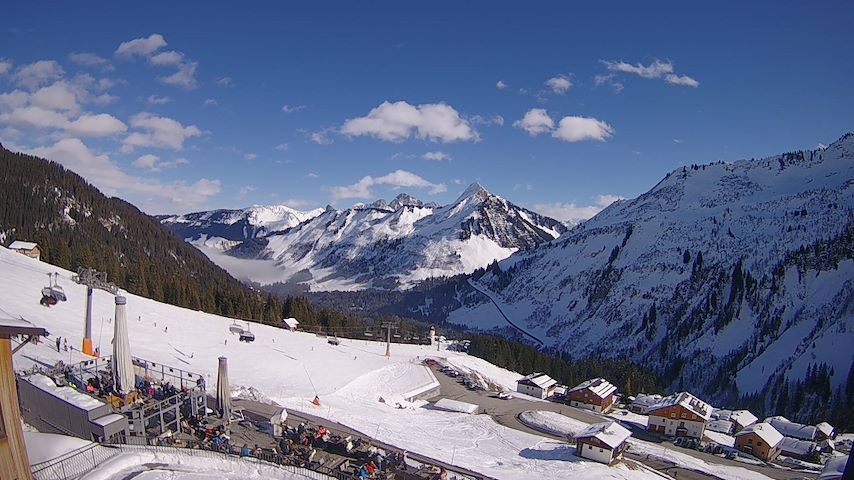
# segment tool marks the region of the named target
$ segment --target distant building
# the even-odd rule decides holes
[[[719,420],[728,421],[732,423],[733,427],[732,433],[736,433],[757,422],[758,418],[747,410],[737,410],[736,411],[715,409],[712,413],[712,419]]]
[[[48,333],[42,328],[37,327],[27,321],[19,319],[0,319],[0,478],[5,479],[32,480],[32,476],[20,419],[21,414],[12,359],[13,351],[10,337],[21,335],[30,338],[44,336]]]
[[[648,430],[669,436],[686,437],[701,439],[711,415],[712,407],[708,404],[688,392],[681,392],[663,398],[657,403],[649,407]]]
[[[543,373],[536,372],[526,376],[517,381],[517,392],[539,398],[544,399],[552,395],[557,385],[557,381]]]
[[[575,407],[589,409],[600,413],[605,412],[611,408],[616,399],[616,387],[603,378],[594,378],[586,381],[570,389],[566,394],[567,399],[570,405]]]
[[[773,425],[779,432],[785,436],[801,440],[814,441],[817,436],[818,429],[814,426],[805,425],[791,421],[785,417],[781,416],[767,417],[764,421]]]
[[[590,425],[575,436],[577,456],[593,460],[601,463],[610,464],[619,459],[626,446],[626,441],[631,435],[629,430],[613,421]]]
[[[644,415],[648,414],[651,407],[658,404],[664,398],[660,395],[656,394],[639,394],[633,398],[627,408],[632,412]]]
[[[835,430],[833,426],[826,422],[821,422],[816,425],[817,431],[817,435],[816,439],[819,440],[830,439],[834,438],[835,434]]]
[[[710,431],[716,432],[728,435],[732,435],[735,431],[735,427],[732,421],[726,420],[711,420],[707,425],[706,429]]]
[[[845,477],[846,465],[852,463],[850,459],[850,455],[844,455],[840,456],[836,456],[829,459],[826,463],[820,475],[817,480],[843,480]],[[854,463],[849,468],[854,468]]]
[[[291,331],[296,331],[299,325],[299,322],[294,318],[286,318],[282,319],[283,327]]]
[[[790,437],[784,437],[780,444],[780,450],[783,455],[806,461],[809,461],[816,449],[816,445],[814,442],[806,440],[801,440]]]
[[[40,259],[40,250],[39,245],[33,242],[19,241],[17,240],[11,243],[8,248],[17,252],[38,260]]]
[[[756,423],[746,427],[736,434],[735,439],[735,447],[739,450],[754,456],[768,462],[773,461],[781,452],[781,447],[784,437],[771,424],[765,423]]]

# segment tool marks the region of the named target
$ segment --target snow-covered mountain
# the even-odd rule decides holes
[[[242,209],[225,209],[197,212],[179,215],[158,216],[159,221],[190,242],[207,242],[212,245],[223,243],[232,245],[244,240],[256,238],[274,232],[291,228],[322,213],[325,209],[316,209],[308,211],[300,211],[284,205],[255,206]]]
[[[644,363],[673,381],[673,388],[689,387],[716,400],[757,393],[780,387],[783,379],[804,379],[811,365],[828,364],[834,388],[844,383],[854,356],[854,134],[849,133],[828,147],[810,151],[798,151],[762,159],[684,167],[673,171],[649,191],[635,199],[619,201],[554,241],[509,257],[473,283],[487,293],[471,292],[464,305],[451,313],[448,321],[486,328],[502,326],[496,307],[486,296],[491,296],[511,321],[546,344],[578,356],[626,357]]]
[[[296,282],[314,290],[356,290],[366,288],[404,288],[427,278],[468,273],[520,250],[526,250],[557,237],[567,229],[562,223],[517,206],[487,191],[475,182],[451,205],[426,204],[407,194],[401,194],[390,202],[379,200],[367,205],[359,204],[342,211],[329,208],[312,218],[282,231],[269,231],[264,235],[245,236],[247,240],[239,243],[211,242],[211,236],[223,237],[213,230],[193,229],[193,223],[163,222],[173,228],[180,224],[179,233],[203,250],[213,260],[237,277],[264,284]]]

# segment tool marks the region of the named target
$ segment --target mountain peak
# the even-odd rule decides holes
[[[389,207],[395,210],[408,206],[419,207],[424,205],[422,201],[413,196],[406,193],[402,193],[397,195],[391,203],[390,201]]]
[[[479,182],[475,181],[464,190],[457,200],[457,203],[465,199],[477,196],[485,196],[490,194]]]

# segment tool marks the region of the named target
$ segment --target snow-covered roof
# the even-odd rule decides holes
[[[766,417],[765,422],[772,424],[777,430],[785,436],[803,440],[812,440],[815,438],[817,429],[816,427],[793,422],[782,416]]]
[[[516,382],[519,383],[529,383],[537,386],[545,390],[557,384],[557,381],[553,379],[544,373],[537,372],[526,376]]]
[[[783,439],[783,435],[770,424],[766,423],[755,423],[746,427],[735,435],[737,437],[743,436],[752,433],[756,434],[772,448],[778,446]]]
[[[594,394],[600,398],[606,398],[615,392],[617,388],[612,384],[603,378],[595,378],[586,381],[570,389],[568,393],[585,389],[589,389]]]
[[[636,405],[645,407],[649,407],[657,404],[664,398],[658,394],[642,394],[638,394],[632,402],[632,405]]]
[[[296,328],[299,324],[299,322],[294,318],[285,318],[281,321],[285,324],[290,328]]]
[[[707,429],[712,431],[721,433],[728,434],[732,431],[733,427],[733,423],[728,420],[714,420],[708,423]]]
[[[442,398],[434,404],[434,407],[444,410],[462,413],[473,414],[477,412],[479,408],[478,406],[473,404],[450,399],[446,398]]]
[[[106,405],[94,398],[69,387],[58,387],[51,378],[41,374],[35,374],[26,378],[30,383],[38,388],[79,408],[88,411]]]
[[[111,413],[93,420],[90,422],[100,426],[105,426],[111,424],[115,422],[121,421],[127,417],[119,414]]]
[[[834,431],[834,427],[828,423],[826,422],[821,422],[816,425],[816,428],[826,436],[828,437],[832,436],[832,435]]]
[[[802,455],[807,455],[813,451],[816,445],[811,441],[801,440],[789,437],[784,437],[779,445],[782,452],[792,454]]]
[[[838,480],[843,478],[848,460],[849,456],[845,455],[843,456],[837,456],[833,457],[827,461],[820,475],[817,480]]]
[[[9,245],[9,249],[17,250],[18,249],[31,250],[36,247],[37,247],[37,243],[16,240]]]
[[[735,411],[720,409],[715,409],[712,414],[712,418],[716,418],[719,420],[726,420],[743,427],[754,424],[758,421],[757,417],[747,410],[735,410]]]
[[[32,335],[45,336],[47,333],[45,329],[36,326],[30,322],[22,318],[17,319],[11,318],[0,318],[0,336],[25,335]]]
[[[663,398],[657,403],[650,407],[650,413],[657,410],[674,406],[679,405],[707,421],[711,417],[712,408],[709,404],[701,400],[688,392],[681,392]]]
[[[614,421],[610,421],[591,425],[580,432],[575,436],[576,440],[584,438],[595,438],[599,440],[612,448],[617,448],[631,436],[631,432],[621,425]]]

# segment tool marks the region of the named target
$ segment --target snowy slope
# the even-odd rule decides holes
[[[339,347],[329,345],[325,338],[253,324],[251,329],[258,338],[253,344],[240,343],[228,331],[231,319],[175,307],[127,294],[128,325],[132,355],[198,373],[208,379],[207,388],[214,393],[218,355],[228,357],[230,380],[235,392],[255,387],[260,394],[293,410],[300,410],[337,421],[396,446],[453,463],[501,479],[537,480],[565,478],[569,474],[578,479],[641,479],[661,477],[642,470],[631,470],[624,465],[610,467],[578,459],[566,444],[499,426],[489,416],[456,414],[418,407],[398,409],[379,402],[379,397],[393,398],[433,379],[419,362],[425,357],[465,358],[465,353],[438,351],[426,346],[393,345],[391,359],[385,358],[383,343],[342,339]],[[78,351],[57,353],[53,341],[57,335],[67,338],[70,346],[79,346],[82,340],[85,288],[70,281],[71,273],[0,247],[0,315],[25,318],[51,332],[51,338],[36,345],[27,345],[14,356],[16,370],[60,360],[70,363],[85,359]],[[94,344],[108,352],[112,334],[113,297],[104,291],[94,291]],[[56,272],[69,300],[50,308],[39,306],[40,292],[49,272]],[[487,375],[501,377],[513,375],[491,366]],[[319,407],[309,403],[316,393],[322,400]]]
[[[231,210],[225,209],[190,213],[182,215],[162,216],[157,217],[161,223],[169,227],[185,239],[194,240],[201,237],[210,238],[220,238],[225,240],[238,241],[255,238],[269,233],[287,229],[297,225],[322,213],[325,209],[316,209],[309,211],[299,211],[284,205],[276,205],[262,206],[257,205],[243,209]]]
[[[833,386],[841,384],[852,362],[854,339],[854,257],[854,134],[848,134],[825,149],[789,153],[762,159],[679,168],[668,175],[651,190],[635,199],[620,201],[551,242],[501,261],[501,272],[484,275],[478,285],[489,290],[506,315],[537,338],[579,356],[599,354],[632,358],[672,377],[674,387],[688,385],[713,400],[733,399],[738,394],[758,392],[776,373],[802,379],[809,365],[824,362],[834,367]],[[478,293],[449,316],[449,321],[479,327],[483,319],[496,319],[496,307]]]
[[[280,282],[302,284],[314,290],[355,290],[372,287],[385,289],[404,288],[427,278],[468,273],[520,250],[525,250],[554,239],[567,229],[560,222],[519,207],[487,191],[478,184],[473,184],[452,204],[445,206],[424,203],[403,193],[389,203],[382,200],[340,211],[329,208],[315,217],[287,230],[249,237],[237,246],[221,239],[229,238],[211,230],[192,228],[185,223],[164,222],[203,251],[214,261],[238,278],[265,284]]]

